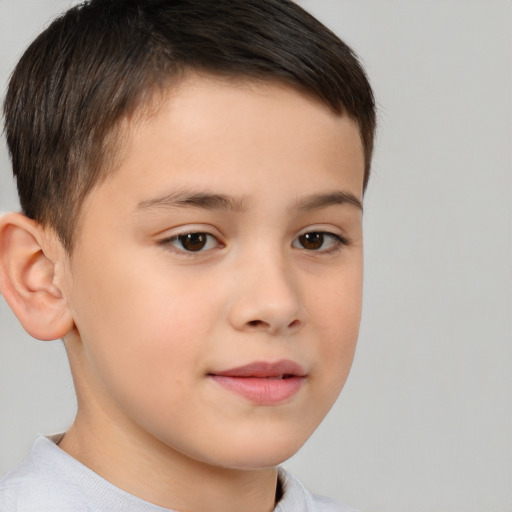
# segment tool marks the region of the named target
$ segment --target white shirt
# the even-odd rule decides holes
[[[51,438],[38,437],[29,456],[17,467],[0,480],[0,511],[5,512],[173,512],[138,498],[116,487],[60,449]],[[283,487],[283,495],[273,512],[355,512],[354,510],[325,497],[314,495],[304,488],[301,482],[283,469],[279,467],[279,478]]]

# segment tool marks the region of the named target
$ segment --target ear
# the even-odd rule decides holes
[[[18,213],[9,213],[0,217],[0,291],[26,331],[35,338],[47,341],[61,338],[73,328],[74,322],[63,294],[57,283],[56,274],[57,261],[62,260],[65,254],[64,248],[57,250],[58,240],[52,240],[39,224]]]

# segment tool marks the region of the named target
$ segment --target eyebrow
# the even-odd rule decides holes
[[[181,191],[142,201],[137,206],[136,211],[164,208],[185,207],[192,207],[210,210],[216,210],[237,212],[241,212],[246,209],[245,200],[242,198],[236,198],[227,195],[221,194],[185,191]]]
[[[335,205],[348,205],[353,206],[363,211],[363,206],[361,201],[352,193],[345,191],[336,191],[334,192],[322,193],[309,196],[299,200],[297,204],[297,209],[304,211],[312,211]]]
[[[202,192],[180,191],[149,199],[139,202],[135,211],[144,211],[163,208],[181,208],[186,207],[199,208],[210,210],[228,211],[238,213],[245,211],[247,207],[245,198],[236,198],[228,195]],[[356,196],[349,192],[345,191],[330,192],[314,194],[298,200],[294,207],[301,211],[314,211],[334,205],[348,205],[356,207],[362,211],[363,207],[361,202]]]

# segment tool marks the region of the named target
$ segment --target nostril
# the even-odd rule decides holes
[[[290,323],[288,327],[289,328],[295,328],[299,326],[301,322],[297,319],[296,319]]]
[[[262,320],[251,320],[253,321],[248,321],[246,325],[250,327],[250,328],[271,329],[271,324]],[[287,329],[294,329],[298,328],[301,324],[301,321],[298,319],[294,319],[289,325],[288,323]]]
[[[260,320],[251,320],[253,321],[249,321],[248,324],[249,325],[252,327],[258,327],[264,324],[264,322]]]

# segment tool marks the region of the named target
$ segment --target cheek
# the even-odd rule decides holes
[[[151,407],[164,398],[165,390],[173,389],[174,396],[166,399],[176,399],[185,392],[188,375],[200,370],[201,357],[208,337],[219,315],[214,306],[220,302],[218,293],[213,293],[214,287],[207,281],[202,280],[194,286],[188,278],[154,267],[142,273],[130,271],[130,266],[117,260],[116,265],[103,264],[100,271],[86,273],[88,278],[79,283],[80,296],[75,297],[77,323],[88,364],[109,393],[120,400]],[[210,293],[205,293],[205,289],[210,289]]]
[[[362,297],[362,267],[355,267],[353,272],[345,274],[339,278],[325,283],[323,293],[318,293],[312,302],[310,310],[310,315],[312,319],[312,327],[317,330],[318,369],[326,389],[332,389],[335,396],[341,391],[351,367],[358,338],[361,315]]]

